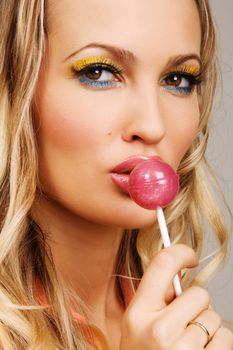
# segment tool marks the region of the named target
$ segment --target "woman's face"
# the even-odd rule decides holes
[[[199,121],[198,99],[194,83],[198,81],[201,67],[199,60],[201,35],[198,13],[194,0],[100,0],[68,0],[54,1],[50,0],[48,6],[48,14],[49,29],[47,50],[39,81],[35,99],[38,110],[36,124],[39,152],[39,173],[42,186],[45,192],[59,203],[64,210],[70,211],[81,218],[95,223],[123,227],[143,227],[151,224],[154,219],[153,211],[145,210],[137,205],[112,182],[111,170],[119,163],[131,156],[138,155],[158,155],[176,169],[195,137]]]

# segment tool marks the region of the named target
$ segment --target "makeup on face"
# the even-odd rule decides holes
[[[178,93],[182,95],[188,95],[193,91],[195,86],[199,85],[203,80],[203,75],[201,71],[201,68],[193,64],[189,64],[187,63],[185,64],[174,68],[164,75],[162,79],[161,80],[161,84],[165,87],[172,92]]]
[[[115,60],[104,55],[95,55],[93,56],[88,56],[80,59],[71,64],[71,69],[75,77],[84,87],[98,89],[106,89],[118,87],[127,81],[127,67],[124,67],[124,61],[122,65]],[[203,76],[200,65],[192,63],[188,61],[176,66],[172,66],[162,73],[162,78],[159,79],[159,84],[173,93],[182,96],[186,96],[191,94],[195,87],[203,81]],[[116,48],[116,51],[121,49]]]
[[[176,170],[195,137],[199,125],[200,117],[197,81],[202,74],[200,55],[201,34],[198,13],[188,10],[192,4],[184,0],[164,1],[150,1],[146,7],[141,1],[123,1],[111,2],[103,0],[99,2],[70,0],[57,2],[51,8],[50,19],[55,21],[48,34],[48,50],[38,89],[37,105],[39,112],[38,125],[40,125],[38,136],[40,168],[40,179],[46,192],[58,200],[66,209],[89,222],[124,227],[144,227],[154,222],[154,213],[134,204],[130,197],[112,182],[111,169],[117,164],[135,155],[146,156],[159,156]],[[127,177],[127,174],[118,174],[118,178]]]
[[[103,88],[116,87],[123,73],[123,69],[111,59],[104,56],[92,56],[83,58],[72,64],[72,66],[75,76],[77,76],[81,84],[91,87],[99,88]],[[105,72],[105,74],[102,73]]]

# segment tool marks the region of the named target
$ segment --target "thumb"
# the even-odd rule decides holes
[[[190,247],[181,244],[177,244],[164,249],[157,254],[152,261],[144,274],[134,297],[134,302],[133,304],[145,311],[159,311],[166,306],[166,297],[171,296],[170,291],[168,295],[169,287],[172,283],[174,277],[178,272],[184,268],[190,268],[196,266],[198,262],[195,252]]]

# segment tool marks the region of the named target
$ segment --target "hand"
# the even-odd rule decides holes
[[[122,323],[122,332],[120,350],[200,350],[205,348],[207,350],[217,350],[221,349],[228,350],[233,350],[233,337],[231,332],[221,326],[221,320],[219,315],[214,311],[208,308],[210,300],[208,292],[204,289],[199,287],[191,287],[183,292],[179,297],[175,299],[168,305],[166,303],[166,296],[174,276],[185,267],[190,268],[196,266],[198,261],[194,251],[190,248],[184,245],[175,245],[165,249],[157,254],[144,274],[137,291],[134,297],[126,310]],[[208,331],[210,335],[210,340],[202,328],[193,324],[188,323],[192,321],[196,321],[202,323]]]

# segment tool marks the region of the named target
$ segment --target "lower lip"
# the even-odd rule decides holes
[[[121,189],[124,193],[128,193],[129,181],[129,174],[125,174],[111,173],[111,177],[115,185]]]

